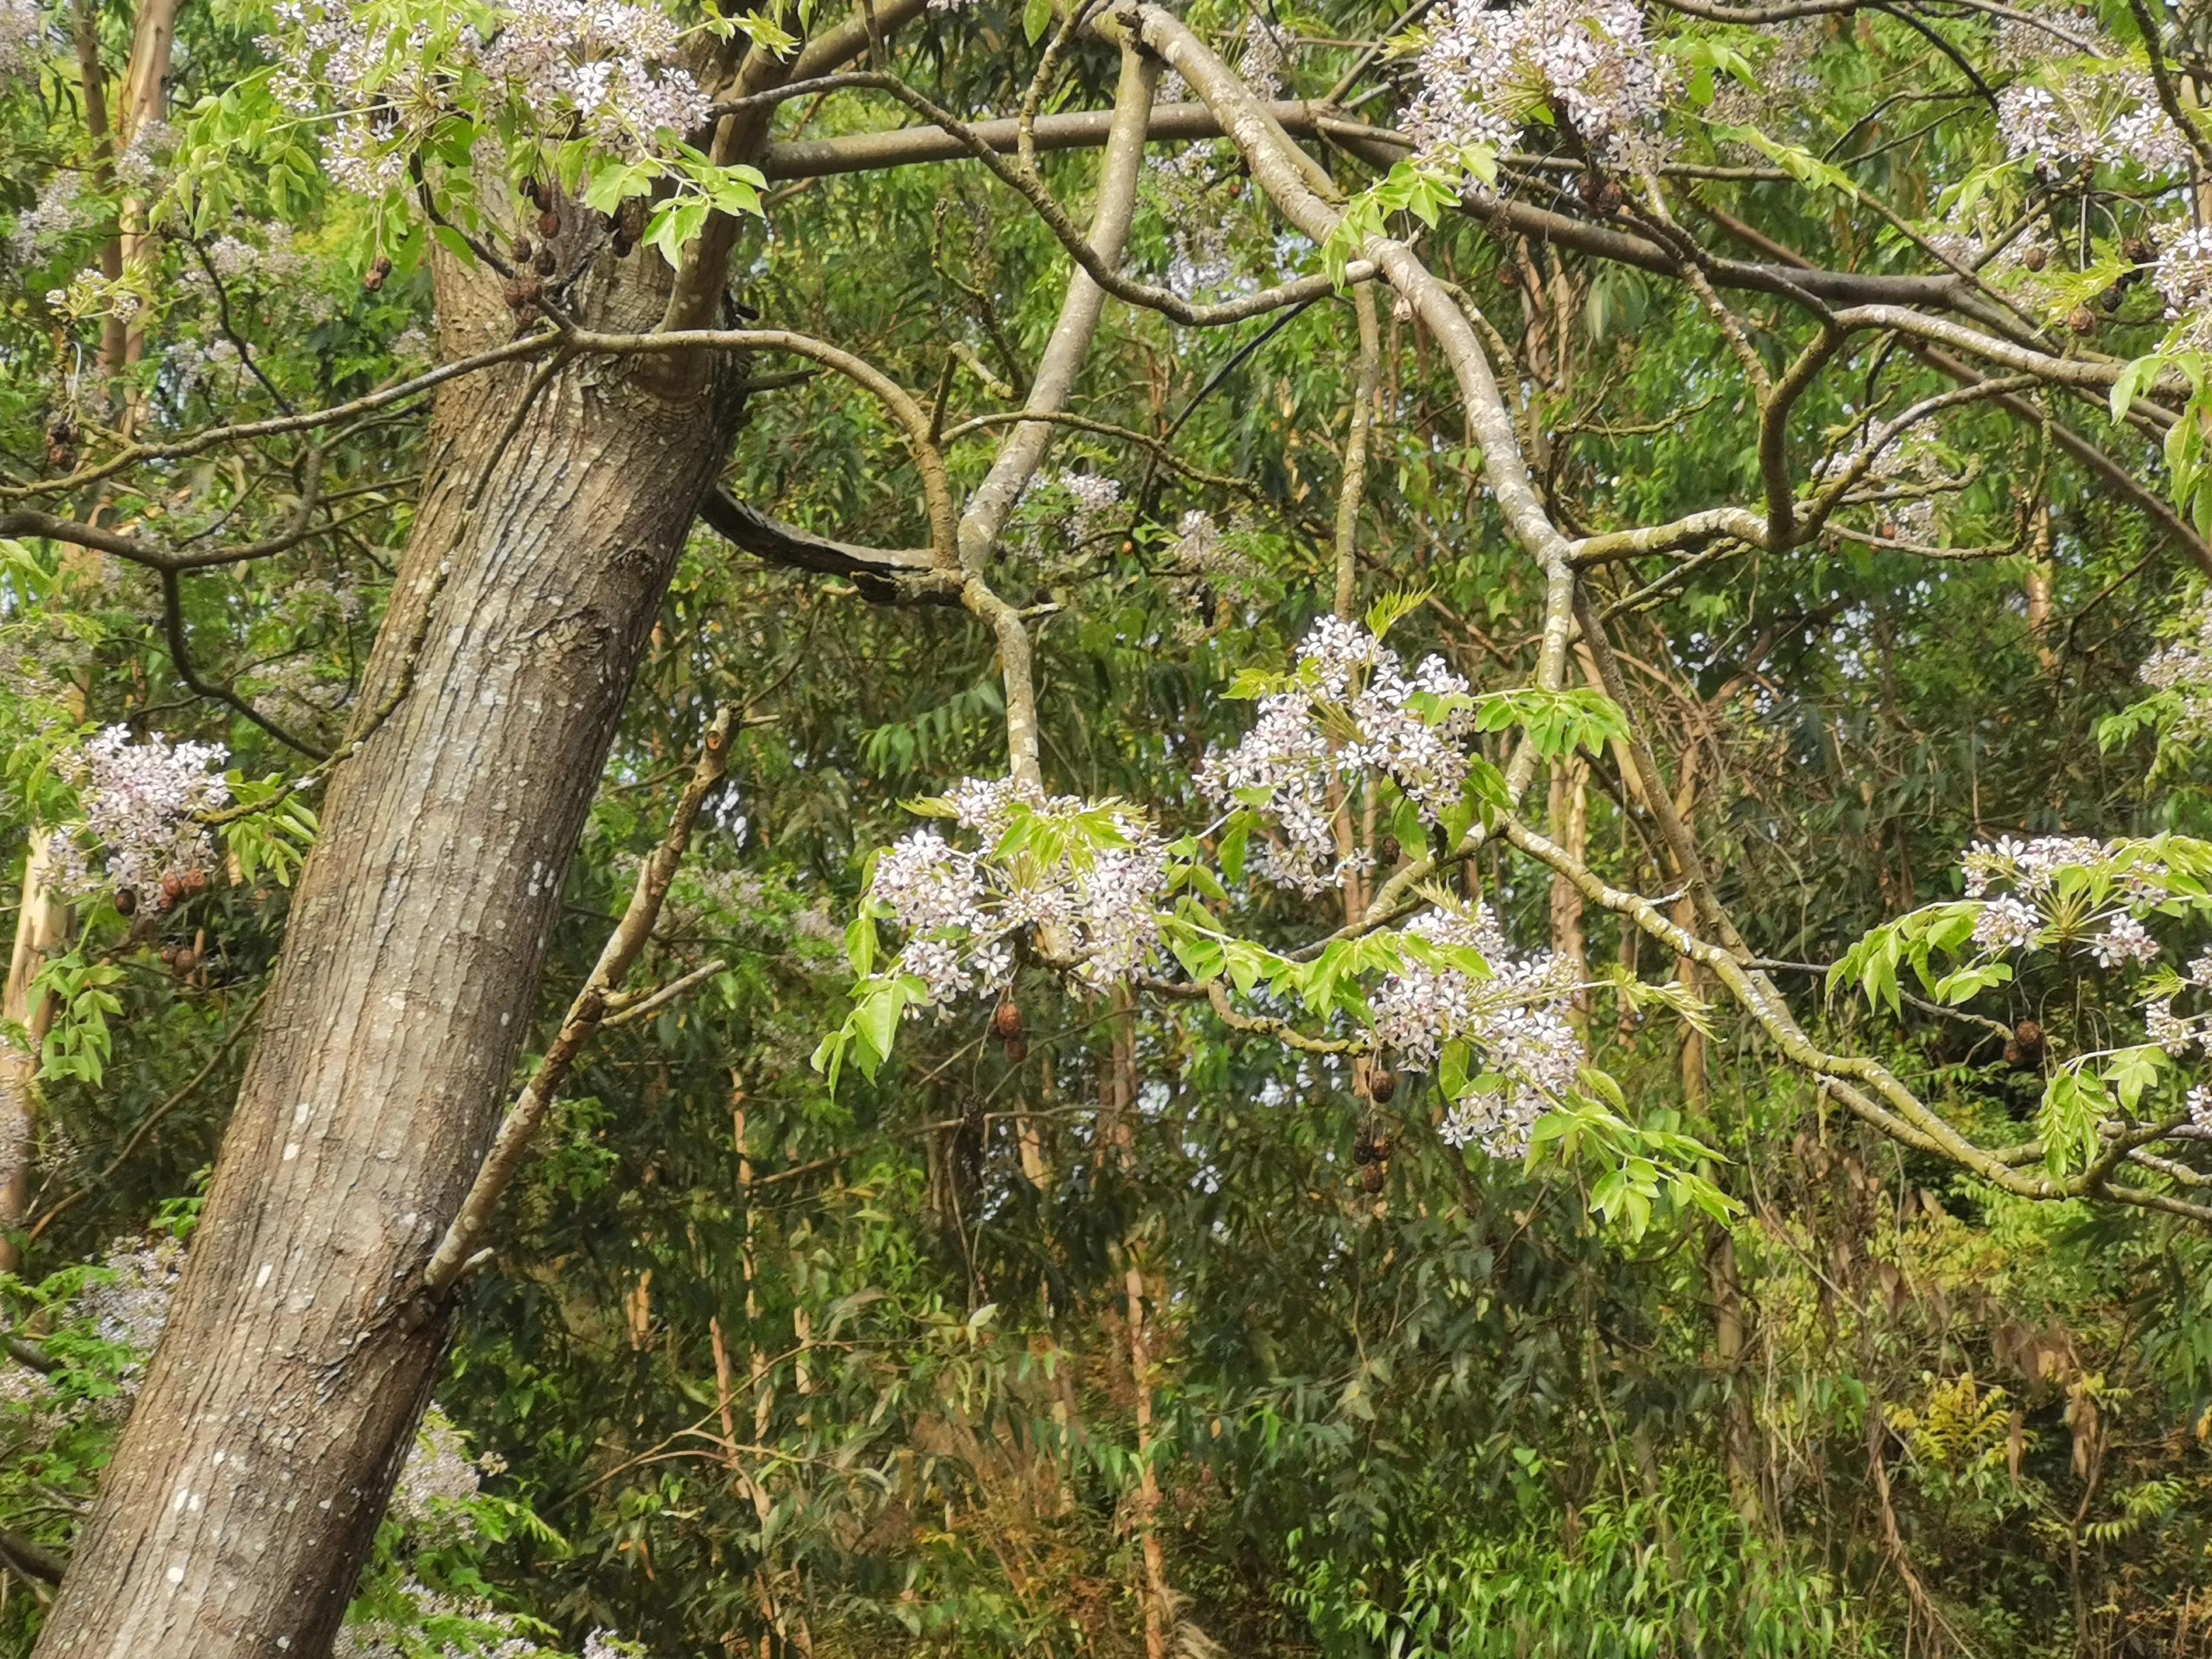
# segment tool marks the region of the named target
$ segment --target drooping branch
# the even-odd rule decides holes
[[[319,763],[330,759],[329,750],[295,735],[257,708],[231,686],[208,680],[198,672],[190,656],[182,605],[181,577],[173,569],[161,572],[165,635],[173,668],[179,680],[196,695],[225,705],[281,743]]]
[[[1778,993],[1734,954],[1671,921],[1650,899],[1613,887],[1553,842],[1516,819],[1503,825],[1507,840],[1571,882],[1588,900],[1634,923],[1643,933],[1709,969],[1790,1062],[1819,1079],[1823,1088],[1862,1121],[1905,1146],[1945,1158],[2008,1194],[2036,1200],[2102,1197],[2203,1222],[2212,1222],[2212,1206],[2191,1203],[2154,1190],[2113,1182],[2111,1174],[2131,1150],[2170,1133],[2172,1125],[2154,1125],[2120,1138],[2089,1169],[2064,1179],[2030,1174],[1997,1153],[1966,1139],[1915,1095],[1886,1065],[1869,1057],[1833,1054],[1812,1042]]]

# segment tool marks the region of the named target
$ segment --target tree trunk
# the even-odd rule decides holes
[[[278,974],[168,1328],[37,1650],[46,1659],[317,1659],[327,1653],[441,1358],[452,1319],[418,1294],[424,1264],[468,1189],[507,1100],[569,862],[641,652],[690,525],[736,430],[741,364],[702,363],[687,390],[664,359],[649,386],[619,361],[572,363],[527,399],[528,366],[455,382],[440,398],[418,520],[362,693],[365,710],[412,684],[331,784],[322,839],[303,873]],[[643,252],[619,265],[604,256],[570,301],[594,326],[648,328],[663,315],[669,272]],[[495,276],[441,267],[438,302],[449,356],[492,344],[514,327]]]
[[[33,994],[33,982],[51,957],[60,953],[66,943],[70,918],[55,888],[46,830],[33,823],[25,871],[19,921],[0,1007],[0,1271],[15,1272],[21,1265],[21,1255],[13,1236],[27,1219],[37,1128],[39,1054],[55,1012],[51,997]],[[20,1044],[5,1034],[16,1027],[24,1034]]]

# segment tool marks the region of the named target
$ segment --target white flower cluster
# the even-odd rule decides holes
[[[36,203],[19,215],[10,242],[11,253],[17,263],[27,263],[70,234],[92,224],[96,219],[82,199],[82,178],[76,172],[58,170],[45,185]]]
[[[2167,867],[2154,860],[2124,859],[2124,846],[2081,836],[2046,836],[2025,841],[2009,836],[1974,845],[1961,859],[1966,897],[1984,902],[1975,924],[1973,943],[1985,952],[1997,953],[2035,948],[2045,941],[2052,921],[2051,910],[2060,896],[2062,877],[2069,871],[2089,872],[2108,865],[2113,882],[2112,900],[2097,915],[2067,916],[2069,931],[2077,932],[2095,922],[2102,927],[2087,943],[2100,965],[2112,969],[2154,960],[2161,950],[2137,915],[2172,897]],[[1998,884],[2011,890],[1999,897],[1988,896]]]
[[[1264,100],[1277,98],[1282,91],[1288,54],[1271,26],[1255,12],[1247,18],[1243,51],[1237,67],[1237,75],[1255,98]]]
[[[80,269],[65,287],[49,289],[44,297],[49,309],[72,324],[111,316],[126,322],[138,313],[143,303],[141,295],[129,286],[126,279],[109,280],[97,266]]]
[[[634,158],[702,123],[712,103],[689,71],[672,64],[681,38],[676,22],[654,6],[619,0],[518,0],[494,9],[488,28],[465,28],[455,40],[434,43],[419,21],[405,32],[356,8],[315,0],[281,0],[275,11],[279,30],[258,43],[279,68],[275,84],[279,99],[302,119],[322,119],[328,102],[336,106],[324,152],[332,179],[349,190],[378,194],[405,182],[408,155],[453,109],[453,96],[465,76],[481,74],[496,100],[526,113],[543,131],[576,130],[617,155]]]
[[[1267,807],[1282,828],[1287,857],[1267,847],[1255,863],[1269,880],[1312,894],[1322,892],[1343,873],[1332,821],[1340,800],[1370,777],[1387,777],[1418,804],[1425,820],[1434,824],[1463,794],[1470,767],[1465,744],[1474,727],[1472,707],[1455,703],[1431,719],[1408,705],[1417,693],[1464,700],[1468,684],[1432,654],[1407,676],[1397,653],[1358,624],[1330,616],[1317,621],[1301,646],[1293,688],[1262,699],[1256,724],[1235,749],[1209,756],[1199,775],[1200,788],[1219,806],[1235,805],[1242,790],[1270,791]]]
[[[2189,635],[2156,651],[2141,665],[2140,678],[2154,690],[2175,693],[2180,706],[2168,732],[2170,738],[2191,744],[2212,734],[2212,605],[2197,613]]]
[[[688,71],[672,66],[681,40],[677,23],[657,7],[617,0],[520,0],[502,9],[499,29],[481,49],[480,67],[527,108],[570,112],[602,145],[619,154],[636,154],[648,148],[659,132],[681,136],[704,123],[711,102]]]
[[[1473,948],[1489,963],[1493,977],[1480,980],[1455,968],[1409,961],[1402,970],[1387,977],[1370,999],[1376,1036],[1401,1065],[1419,1072],[1432,1068],[1446,1042],[1463,1039],[1477,1051],[1485,1071],[1498,1080],[1486,1092],[1472,1089],[1452,1104],[1439,1133],[1450,1145],[1477,1144],[1492,1157],[1522,1157],[1537,1117],[1574,1087],[1588,1056],[1568,1013],[1575,985],[1568,964],[1549,951],[1521,954],[1509,946],[1487,907],[1479,906],[1470,916],[1435,910],[1415,919],[1403,931],[1441,946]]]
[[[1470,145],[1504,151],[1541,109],[1569,128],[1590,153],[1616,161],[1629,158],[1654,135],[1667,90],[1662,67],[1645,39],[1642,15],[1632,0],[1539,0],[1495,10],[1484,0],[1456,0],[1439,11],[1417,59],[1418,89],[1403,123],[1422,158],[1450,161]]]
[[[2185,228],[2162,241],[2152,279],[2166,303],[2166,319],[2178,326],[2173,343],[2180,349],[2203,349],[2212,345],[2212,228]]]
[[[0,0],[0,76],[10,76],[33,65],[42,54],[44,45],[44,15],[37,0]]]
[[[1123,495],[1119,482],[1100,474],[1063,471],[1055,481],[1072,497],[1073,504],[1066,522],[1066,535],[1071,543],[1079,546],[1091,541],[1103,531]]]
[[[2143,174],[2154,176],[2188,170],[2193,155],[2185,137],[2175,128],[2159,105],[2154,83],[2146,70],[2114,69],[2109,72],[2086,70],[2072,73],[2045,87],[2018,80],[1998,94],[1997,124],[2001,141],[2008,153],[2031,159],[2038,167],[2061,171],[2101,164],[2117,167],[2131,165]]]
[[[1165,847],[1141,817],[1114,802],[1098,805],[1076,797],[1049,797],[1013,781],[969,779],[948,797],[957,824],[979,836],[981,850],[957,848],[935,830],[915,830],[880,855],[868,892],[908,935],[896,966],[924,980],[933,1001],[945,1002],[972,990],[990,995],[1009,982],[1013,967],[1012,941],[1027,929],[1074,962],[1077,977],[1097,988],[1123,979],[1157,959],[1159,945],[1157,909],[1168,874]],[[1060,852],[1048,859],[1024,848],[1001,857],[996,849],[1019,817],[1038,819]]]
[[[560,1659],[559,1650],[545,1648],[522,1633],[520,1620],[481,1598],[434,1590],[411,1577],[398,1586],[398,1596],[411,1613],[403,1620],[381,1619],[348,1623],[340,1629],[331,1650],[332,1659],[415,1659],[434,1651],[438,1659]],[[634,1644],[616,1640],[609,1631],[599,1628],[586,1637],[580,1659],[626,1659],[642,1651]],[[441,1637],[457,1624],[466,1627],[466,1634],[429,1644],[424,1636],[434,1621]]]
[[[473,1534],[474,1523],[463,1507],[479,1492],[481,1474],[499,1473],[505,1466],[495,1455],[481,1458],[472,1455],[459,1430],[434,1401],[428,1408],[390,1499],[389,1514],[422,1540],[448,1542]]]
[[[171,1237],[149,1242],[120,1238],[112,1244],[104,1267],[111,1278],[88,1286],[76,1299],[75,1313],[90,1321],[100,1339],[130,1348],[140,1362],[126,1377],[126,1392],[131,1391],[163,1333],[184,1266],[185,1249]]]
[[[2185,1057],[2192,1047],[2206,1044],[2206,1053],[2212,1053],[2212,1013],[2186,1016],[2176,1012],[2170,995],[2151,999],[2143,1007],[2147,1041],[2176,1058]],[[2186,986],[2201,994],[2212,992],[2212,953],[2205,953],[2190,963],[2184,976]]]
[[[160,183],[168,165],[174,157],[180,137],[167,123],[157,119],[143,122],[113,165],[117,179],[127,188],[143,191],[150,191]]]
[[[213,841],[194,815],[222,807],[231,798],[221,770],[228,755],[222,744],[187,742],[173,744],[158,736],[134,744],[125,726],[110,727],[61,758],[56,771],[76,786],[85,816],[81,822],[56,831],[51,848],[71,892],[83,894],[104,886],[150,894],[171,878],[184,879],[211,867]],[[104,867],[95,874],[88,861],[87,837],[105,850]]]
[[[2185,1100],[2185,1108],[2193,1126],[2200,1129],[2212,1130],[2212,1084],[2199,1083],[2190,1089]]]

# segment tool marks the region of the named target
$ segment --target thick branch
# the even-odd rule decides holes
[[[701,520],[740,550],[773,565],[851,578],[864,597],[875,603],[920,603],[958,605],[960,585],[936,568],[933,554],[927,549],[883,549],[829,539],[762,514],[720,488],[710,493],[702,505]]]

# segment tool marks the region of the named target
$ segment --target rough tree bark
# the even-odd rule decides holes
[[[739,364],[702,362],[690,380],[604,360],[571,364],[537,387],[527,366],[453,383],[436,408],[419,516],[361,702],[369,710],[410,689],[332,781],[323,837],[301,878],[282,963],[170,1323],[37,1651],[76,1659],[302,1659],[327,1652],[447,1340],[450,1314],[417,1293],[425,1261],[469,1188],[510,1088],[568,862],[674,562],[736,429]],[[667,270],[643,254],[620,264],[603,256],[573,300],[593,325],[648,328],[664,314]],[[437,278],[447,352],[481,349],[514,328],[495,276],[444,264]]]

